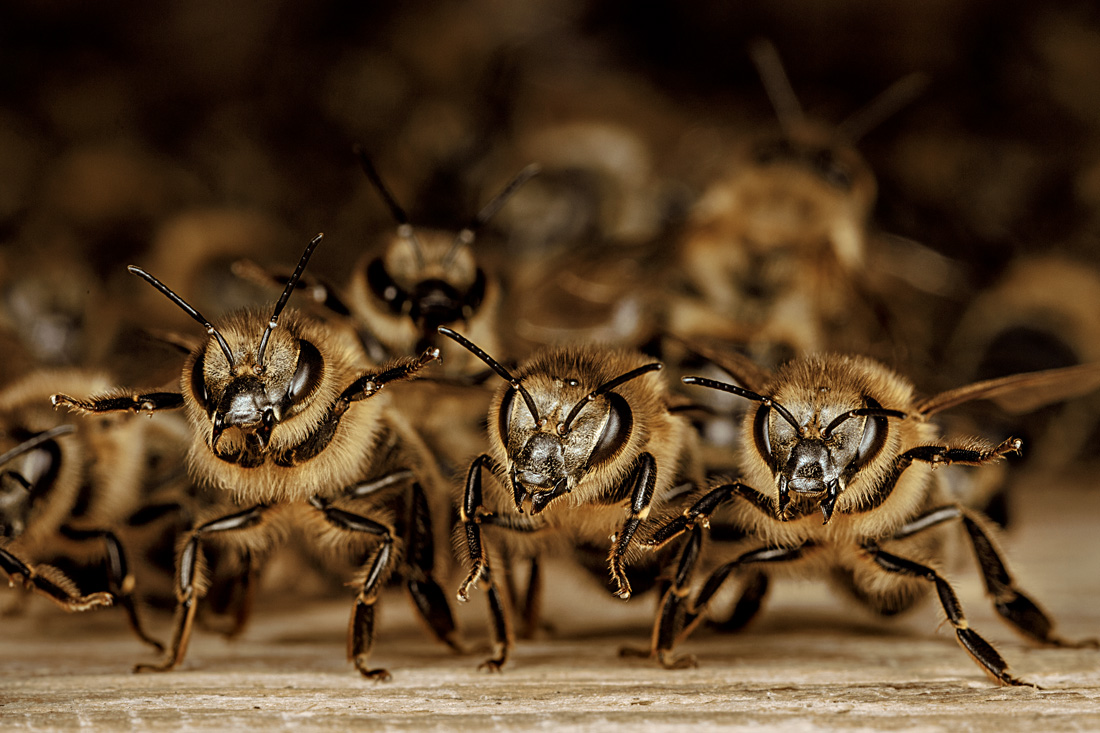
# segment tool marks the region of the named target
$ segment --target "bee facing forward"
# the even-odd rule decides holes
[[[455,646],[455,629],[450,610],[432,574],[436,558],[431,526],[432,502],[445,499],[434,465],[419,439],[388,407],[387,397],[377,395],[390,383],[411,378],[439,356],[435,349],[376,370],[361,367],[355,337],[284,308],[321,236],[311,241],[270,316],[254,310],[230,314],[215,326],[153,276],[136,267],[130,268],[205,327],[209,337],[191,352],[183,367],[179,392],[135,392],[119,390],[84,400],[58,393],[53,404],[92,414],[119,411],[147,412],[184,407],[191,426],[190,464],[193,478],[212,490],[214,499],[181,543],[177,563],[177,614],[171,647],[161,665],[139,665],[140,670],[169,670],[183,660],[198,604],[210,585],[203,547],[211,541],[241,552],[247,566],[287,532],[297,529],[329,558],[358,558],[361,565],[348,639],[348,657],[367,678],[386,679],[389,672],[366,665],[373,635],[375,602],[386,580],[395,574],[404,581],[416,605],[440,640]]]
[[[468,349],[508,382],[497,391],[488,415],[490,451],[477,457],[469,468],[460,512],[465,548],[472,566],[457,595],[467,601],[470,589],[479,581],[486,582],[496,654],[482,666],[495,671],[506,662],[511,646],[511,625],[499,592],[500,581],[491,569],[491,545],[499,541],[507,558],[525,557],[537,563],[539,556],[555,553],[570,554],[597,577],[610,578],[610,590],[623,599],[654,585],[662,568],[659,562],[639,550],[636,539],[648,537],[646,518],[667,503],[678,487],[699,485],[700,475],[689,421],[670,411],[666,384],[653,373],[662,368],[639,353],[584,347],[565,347],[542,350],[511,373],[469,340],[448,328],[439,331]],[[501,566],[498,573],[507,580],[507,567]],[[528,588],[529,598],[537,597],[537,589]]]
[[[740,453],[741,479],[713,488],[653,535],[655,547],[685,532],[691,532],[654,632],[659,662],[670,668],[694,665],[694,659],[671,656],[672,644],[692,631],[716,592],[731,575],[742,578],[745,586],[731,617],[732,626],[744,625],[760,607],[772,575],[820,576],[874,611],[888,616],[907,609],[934,588],[960,644],[995,681],[1007,685],[1027,684],[1012,675],[999,653],[968,624],[953,588],[937,568],[946,546],[948,524],[961,522],[973,548],[987,590],[998,613],[1016,629],[1037,643],[1055,646],[1096,646],[1096,641],[1068,642],[1055,633],[1049,617],[1017,587],[1001,558],[989,523],[978,513],[951,501],[934,468],[954,464],[981,466],[1021,450],[1021,441],[1012,437],[994,446],[977,440],[940,440],[928,417],[968,400],[1010,398],[1017,408],[1057,390],[1079,390],[1096,385],[1100,374],[1094,366],[1020,375],[974,384],[920,401],[909,382],[881,364],[865,358],[823,354],[784,364],[769,380],[755,385],[746,372],[730,371],[750,389],[702,378],[685,377],[685,383],[732,392],[758,404],[746,415]],[[723,548],[720,560],[701,553],[704,526],[728,525],[742,537],[730,556]],[[704,556],[712,571],[685,610],[682,601],[688,596],[699,559]]]

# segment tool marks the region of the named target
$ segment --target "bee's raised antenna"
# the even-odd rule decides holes
[[[224,338],[217,329],[194,308],[156,278],[139,267],[131,265],[127,267],[129,272],[140,277],[149,283],[196,321],[203,325],[209,335],[215,337],[226,358],[231,369],[234,364],[233,354]]]
[[[560,429],[562,436],[570,431],[571,424],[583,408],[597,397],[610,391],[623,384],[647,373],[663,369],[663,363],[655,362],[637,368],[604,383],[599,386],[575,404],[568,414]]]
[[[20,456],[25,454],[36,448],[41,444],[60,436],[71,433],[75,431],[75,426],[71,424],[63,424],[33,436],[7,451],[0,456],[0,466],[1,466]]]
[[[468,225],[458,232],[452,245],[443,260],[443,267],[448,266],[460,247],[471,244],[474,240],[478,231],[494,216],[520,187],[540,172],[542,168],[537,164],[530,164],[521,170],[499,193],[485,205]]]
[[[258,368],[263,367],[263,358],[270,335],[273,330],[277,325],[280,315],[303,273],[313,251],[323,238],[323,233],[319,233],[309,242],[295,270],[287,282],[283,292],[276,305],[267,327],[263,335],[257,352],[256,363]]]
[[[774,409],[801,435],[802,430],[791,412],[775,400],[735,385],[703,377],[687,376],[680,379],[684,384],[701,386],[737,395],[753,401],[759,402]]]
[[[748,53],[759,75],[778,118],[782,130],[786,133],[790,133],[792,129],[805,119],[805,114],[786,73],[781,59],[773,43],[766,39],[755,39],[748,44]]]
[[[837,136],[851,144],[858,142],[862,137],[896,113],[915,99],[926,89],[929,80],[926,74],[916,72],[899,79],[861,108],[852,114],[837,126],[836,131]]]
[[[465,348],[483,361],[494,371],[520,392],[536,424],[540,424],[541,420],[536,406],[532,397],[519,380],[511,375],[503,366],[484,351],[460,334],[444,326],[438,326],[437,332],[446,336]]]
[[[371,159],[362,146],[357,143],[352,147],[359,160],[362,168],[367,177],[384,201],[398,225],[398,231],[399,235],[410,242],[416,256],[419,267],[424,267],[425,263],[422,250],[406,212],[398,203],[381,178]]]

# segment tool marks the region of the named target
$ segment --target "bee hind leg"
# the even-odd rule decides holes
[[[76,587],[75,583],[59,570],[47,565],[36,566],[27,563],[5,549],[0,549],[0,567],[13,583],[18,582],[23,586],[48,598],[66,611],[84,611],[99,607],[112,605],[114,598],[108,591],[82,595]]]
[[[969,626],[957,597],[949,583],[932,568],[881,550],[872,543],[866,543],[864,548],[879,567],[888,572],[922,579],[933,583],[948,621],[954,628],[958,642],[977,664],[997,683],[1007,686],[1037,686],[1017,678],[1008,671],[1008,665],[994,647]]]
[[[463,653],[467,650],[458,637],[458,633],[452,610],[442,589],[433,577],[435,554],[431,518],[423,490],[419,483],[413,483],[411,488],[410,515],[405,539],[406,587],[417,610],[428,624],[434,635],[456,652]]]

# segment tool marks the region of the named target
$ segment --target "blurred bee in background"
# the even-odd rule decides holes
[[[965,379],[982,380],[1016,373],[1100,362],[1100,273],[1088,263],[1057,255],[1035,255],[1015,259],[997,281],[977,295],[962,314],[946,349],[956,373]],[[1083,398],[1045,407],[1042,411],[1019,418],[1006,419],[1004,415],[980,413],[972,418],[987,426],[1012,430],[1029,439],[1029,459],[1052,468],[1063,468],[1076,460],[1093,460],[1100,445],[1100,399],[1094,394]]]
[[[13,383],[0,392],[0,437],[7,448],[0,477],[0,523],[5,541],[0,557],[7,576],[70,611],[116,604],[123,608],[135,633],[144,642],[160,649],[162,645],[146,633],[138,612],[132,556],[120,538],[127,524],[148,525],[163,514],[149,511],[156,486],[150,486],[146,445],[147,427],[131,416],[101,416],[83,423],[78,430],[49,407],[49,396],[58,388],[79,391],[100,391],[110,384],[105,375],[74,369],[40,370]]]
[[[440,332],[470,351],[508,382],[497,391],[489,412],[489,451],[475,458],[468,469],[461,507],[460,552],[472,566],[457,595],[464,602],[477,582],[485,582],[491,618],[493,656],[481,666],[495,672],[506,663],[513,643],[512,625],[502,588],[508,588],[509,561],[525,559],[532,562],[524,611],[526,628],[534,628],[540,589],[539,560],[556,554],[570,557],[596,577],[604,579],[612,593],[625,600],[656,585],[663,569],[661,558],[638,551],[638,540],[649,536],[647,519],[680,491],[691,490],[703,479],[695,456],[694,435],[687,420],[673,413],[665,382],[652,373],[663,367],[637,352],[606,350],[592,346],[561,347],[542,350],[512,372],[456,331],[441,327]]]
[[[1016,585],[1001,556],[994,531],[982,514],[951,500],[935,468],[950,465],[987,465],[1021,450],[1022,441],[1012,437],[995,444],[976,439],[941,439],[929,418],[941,411],[974,399],[992,399],[1008,409],[1019,410],[1100,386],[1100,369],[1095,365],[1019,375],[969,385],[922,400],[915,396],[912,384],[880,363],[866,358],[829,354],[802,358],[785,364],[764,384],[737,374],[743,386],[688,376],[683,382],[736,394],[756,404],[745,418],[739,454],[741,477],[699,495],[681,515],[657,530],[645,544],[656,547],[684,533],[690,533],[655,626],[653,653],[664,667],[694,666],[694,658],[674,656],[672,648],[698,625],[716,593],[732,575],[744,584],[726,626],[740,628],[757,613],[773,576],[819,577],[873,611],[888,616],[908,609],[934,588],[960,645],[989,676],[1002,685],[1023,685],[993,646],[969,626],[954,590],[940,570],[952,522],[964,525],[986,588],[999,615],[1028,639],[1047,646],[1096,647],[1096,641],[1073,642],[1058,636],[1048,615]],[[704,527],[738,538],[733,546],[703,550]],[[701,562],[709,573],[701,586],[694,581]]]
[[[348,633],[348,657],[366,678],[388,679],[387,670],[368,666],[378,597],[388,579],[400,579],[435,635],[455,649],[458,645],[452,613],[433,575],[444,554],[436,551],[432,516],[446,511],[449,499],[425,446],[380,392],[392,383],[412,378],[440,355],[432,348],[417,358],[403,358],[378,369],[364,366],[353,334],[284,308],[321,236],[311,240],[271,314],[249,309],[228,314],[215,326],[155,277],[134,266],[129,271],[144,279],[206,329],[208,337],[185,359],[178,392],[114,390],[84,398],[54,394],[53,403],[90,416],[122,412],[148,413],[183,408],[191,428],[189,458],[193,481],[209,490],[209,499],[178,546],[176,583],[177,611],[171,645],[161,663],[138,665],[138,670],[168,671],[183,661],[198,605],[211,586],[205,551],[210,545],[239,554],[247,577],[275,544],[297,529],[303,548],[315,548],[328,563],[352,562],[357,568],[357,592]]]
[[[793,92],[773,45],[759,40],[749,50],[781,123],[781,134],[753,141],[723,176],[712,182],[692,209],[678,250],[684,294],[671,304],[667,329],[678,335],[715,337],[743,345],[761,363],[776,364],[789,357],[824,349],[850,347],[865,351],[882,328],[868,278],[868,246],[870,217],[877,190],[875,176],[853,145],[867,132],[915,96],[925,83],[919,75],[903,78],[845,122],[831,128],[809,121]]]

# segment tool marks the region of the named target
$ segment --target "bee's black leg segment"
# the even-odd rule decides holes
[[[1010,624],[1029,638],[1039,643],[1052,646],[1074,648],[1098,648],[1098,641],[1094,639],[1074,641],[1064,639],[1055,633],[1053,621],[1033,600],[1017,587],[988,531],[980,517],[960,507],[959,512],[975,553],[987,591],[997,612]]]
[[[67,538],[78,542],[102,540],[106,547],[106,559],[108,590],[114,597],[117,604],[125,610],[131,628],[141,641],[155,648],[159,651],[164,651],[163,644],[149,635],[145,630],[138,614],[133,595],[135,580],[129,569],[125,551],[121,543],[113,532],[106,530],[98,530],[78,529],[68,525],[60,527],[60,533]]]
[[[665,669],[683,669],[697,666],[697,662],[693,655],[675,655],[672,651],[688,618],[685,602],[694,576],[703,541],[704,531],[702,527],[693,527],[682,549],[673,581],[661,600],[657,621],[654,628],[651,642],[652,654]]]
[[[871,542],[863,547],[877,565],[886,571],[926,580],[934,584],[947,619],[954,629],[959,643],[982,669],[999,684],[1015,686],[1034,686],[1015,677],[1008,671],[1008,665],[996,650],[982,637],[969,627],[955,592],[947,581],[931,568],[884,551]]]
[[[1009,438],[995,446],[989,446],[984,448],[970,447],[964,448],[941,446],[921,446],[908,450],[899,457],[898,461],[903,461],[907,464],[915,460],[937,465],[959,464],[975,466],[998,460],[1011,453],[1019,453],[1022,447],[1022,441],[1015,438]]]
[[[709,622],[708,626],[720,631],[730,633],[738,631],[748,624],[755,616],[760,609],[769,587],[769,576],[761,571],[749,575],[731,614],[726,620]]]
[[[644,544],[650,547],[660,547],[691,528],[697,523],[707,526],[712,513],[724,504],[737,498],[744,500],[768,517],[773,519],[778,516],[778,509],[771,499],[761,494],[751,487],[739,482],[717,486],[709,491],[680,516],[658,529],[653,534]]]
[[[12,583],[17,582],[25,588],[38,593],[48,598],[66,611],[84,611],[99,607],[109,606],[115,601],[111,593],[103,592],[81,595],[74,582],[57,569],[47,565],[36,566],[27,563],[5,549],[0,548],[0,568],[9,578]]]
[[[383,370],[368,372],[362,375],[346,388],[339,399],[340,403],[344,405],[345,409],[348,404],[372,397],[390,383],[411,380],[423,369],[440,358],[438,348],[429,348],[418,357],[406,357],[399,360],[397,364]]]
[[[487,566],[483,575],[486,585],[486,593],[489,606],[491,626],[491,636],[493,648],[493,656],[479,665],[479,669],[494,672],[500,671],[508,660],[513,643],[512,631],[509,613],[503,597],[493,575]]]
[[[630,515],[615,536],[609,558],[609,567],[611,575],[617,586],[616,595],[625,600],[630,598],[631,588],[624,567],[624,559],[639,525],[648,510],[654,494],[656,482],[656,462],[651,453],[643,453],[639,457],[630,475],[634,485],[631,497]]]
[[[488,454],[482,454],[473,461],[468,472],[461,509],[461,518],[466,539],[466,544],[471,564],[471,570],[460,586],[457,595],[460,601],[468,601],[469,592],[489,571],[488,558],[484,551],[480,526],[483,510],[481,472],[483,468],[492,469],[496,464]]]
[[[525,595],[523,601],[523,611],[522,626],[519,637],[526,639],[533,638],[538,629],[540,617],[541,600],[543,588],[542,570],[538,557],[532,557],[529,562],[529,570]]]
[[[421,485],[413,482],[410,492],[409,513],[405,543],[406,587],[418,611],[438,638],[456,651],[463,652],[464,648],[457,637],[457,630],[452,611],[443,591],[433,576],[435,557],[434,540],[428,504]]]
[[[192,530],[180,553],[177,563],[177,605],[173,636],[164,659],[158,664],[140,664],[135,666],[135,672],[154,671],[169,671],[178,665],[185,656],[193,626],[198,601],[205,592],[199,579],[202,542],[204,536],[229,531],[250,529],[260,523],[268,505],[259,503],[253,507],[205,522]]]
[[[375,620],[375,607],[380,589],[392,571],[392,560],[394,545],[394,537],[390,527],[371,519],[333,506],[327,500],[316,496],[310,499],[311,504],[320,510],[331,524],[343,530],[354,533],[363,533],[378,537],[381,541],[370,560],[366,564],[366,573],[359,593],[357,597],[349,625],[348,644],[348,658],[365,677],[379,681],[388,681],[392,675],[384,668],[370,668],[367,663],[373,643]]]
[[[136,412],[151,412],[161,410],[181,408],[184,404],[182,394],[167,392],[151,392],[98,398],[94,397],[84,400],[62,394],[56,394],[51,397],[52,404],[56,407],[65,407],[74,412],[88,414],[123,411]]]

